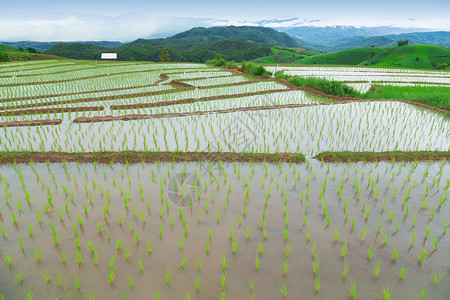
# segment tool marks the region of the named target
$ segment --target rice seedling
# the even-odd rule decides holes
[[[375,262],[373,267],[372,274],[375,279],[378,278],[378,277],[381,272],[381,260],[377,261],[379,262]]]
[[[353,281],[349,289],[349,293],[348,296],[352,299],[357,299],[355,298],[359,295],[356,291],[356,282]]]
[[[320,281],[320,276],[316,276],[315,279],[315,283],[314,288],[315,286],[315,292],[318,294],[320,290],[321,286]]]
[[[348,266],[348,264],[346,260],[344,263],[344,271],[342,273],[342,277],[343,279],[347,278],[348,272],[351,269]]]
[[[440,286],[442,279],[445,274],[445,272],[441,271],[437,272],[436,270],[433,270],[431,276],[431,278],[433,286]]]
[[[313,263],[312,262],[313,268],[313,272],[314,276],[317,276],[318,269],[320,264],[320,259],[318,258],[317,257]]]
[[[397,262],[399,254],[398,251],[397,247],[394,245],[392,252],[392,259],[394,263]]]
[[[420,253],[418,261],[420,265],[421,264],[422,264],[423,261],[427,253],[428,252],[424,249],[422,249]]]
[[[390,286],[386,287],[383,284],[382,293],[382,299],[385,300],[389,300],[390,298],[391,291],[391,287]]]

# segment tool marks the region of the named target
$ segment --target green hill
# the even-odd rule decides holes
[[[398,67],[424,69],[431,69],[436,68],[439,64],[446,63],[450,66],[450,49],[428,45],[406,45],[408,46],[383,48],[375,47],[359,48],[335,52],[327,54],[318,55],[296,61],[295,63],[308,64],[346,65],[374,66],[387,67]]]
[[[303,59],[308,57],[312,55],[318,54],[317,52],[309,51],[302,48],[284,48],[277,46],[271,47],[272,52],[269,56],[259,57],[251,61],[258,63],[272,63],[287,64],[295,62],[299,60],[299,59]]]
[[[197,27],[164,39],[141,39],[113,48],[107,48],[92,44],[82,43],[60,43],[48,49],[45,53],[76,59],[99,59],[102,52],[117,52],[119,60],[128,61],[159,61],[159,55],[164,47],[169,51],[170,61],[203,62],[214,59],[217,54],[221,54],[225,60],[234,60],[239,62],[272,55],[273,53],[271,46],[298,48],[302,47],[294,38],[270,28],[246,26],[228,26],[226,27],[213,27],[209,28]],[[295,56],[295,60],[303,56]]]
[[[164,47],[167,49],[170,57],[170,61],[185,62],[204,62],[215,58],[216,54],[220,53],[225,60],[233,60],[238,61],[251,60],[258,57],[270,55],[271,51],[270,46],[252,42],[229,40],[223,40],[209,41],[201,40],[197,37],[187,38],[169,40],[167,39],[154,39],[150,40],[140,39],[130,43],[114,48],[106,48],[91,44],[71,43],[62,43],[54,46],[45,53],[76,59],[81,59],[98,60],[102,52],[115,52],[118,56],[118,60],[127,61],[159,61],[159,56]]]
[[[212,27],[208,28],[200,27],[196,27],[168,38],[169,40],[178,39],[184,39],[188,38],[199,37],[204,40],[231,40],[248,41],[273,46],[280,46],[286,48],[292,48],[301,47],[300,43],[292,37],[285,33],[279,32],[270,28],[254,26],[227,26],[225,27]]]

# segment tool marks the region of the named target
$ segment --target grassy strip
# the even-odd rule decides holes
[[[28,163],[31,161],[39,163],[49,162],[54,163],[66,162],[99,163],[131,163],[154,162],[180,162],[213,161],[266,162],[277,163],[281,162],[300,163],[306,160],[304,155],[300,153],[244,153],[222,152],[174,152],[130,151],[112,152],[112,151],[76,153],[58,152],[20,152],[0,152],[0,164],[21,163]],[[450,159],[450,151],[416,151],[408,152],[395,151],[391,152],[323,152],[314,158],[326,162],[368,162],[389,161],[393,162],[420,161],[437,161]]]
[[[321,153],[313,158],[327,162],[360,162],[358,161],[367,162],[390,161],[394,162],[397,161],[429,161],[450,160],[450,151],[401,151],[379,152],[353,152],[346,151],[342,152],[325,152]]]
[[[210,161],[220,161],[261,162],[288,162],[297,163],[305,161],[305,155],[298,153],[277,153],[273,154],[259,153],[244,153],[222,152],[155,152],[147,151],[141,152],[135,151],[109,152],[102,152],[71,153],[61,152],[0,152],[0,164],[17,163],[27,163],[31,161],[42,163],[45,162],[59,163],[64,161],[69,162],[78,162],[91,163],[95,162],[104,163],[131,163],[152,162],[201,161],[205,160]]]
[[[360,97],[367,99],[383,98],[384,99],[402,99],[415,101],[440,108],[450,110],[450,87],[442,87],[404,86],[392,86],[376,85],[365,94]]]
[[[341,97],[360,97],[361,95],[356,91],[352,88],[345,84],[337,81],[330,81],[326,79],[314,77],[304,77],[284,75],[282,71],[275,73],[275,78],[281,78],[286,80],[296,86],[303,87],[309,87],[323,92],[330,95]]]

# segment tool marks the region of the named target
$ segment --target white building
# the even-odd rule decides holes
[[[102,61],[104,59],[112,59],[116,60],[117,58],[117,53],[102,53],[101,56]]]

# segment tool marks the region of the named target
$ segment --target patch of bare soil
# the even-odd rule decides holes
[[[20,127],[29,126],[58,125],[62,123],[62,119],[57,119],[53,120],[38,120],[22,121],[2,122],[0,122],[0,128],[3,127]]]

